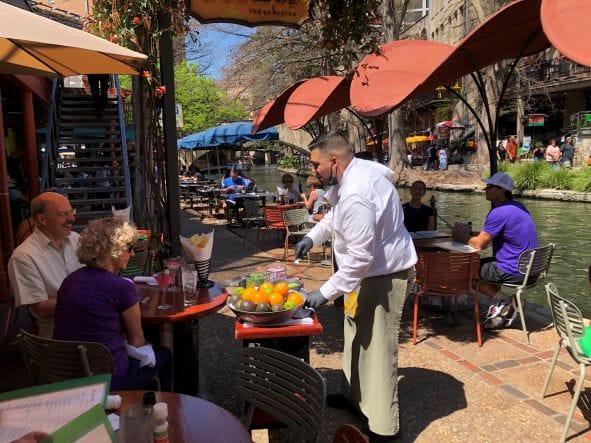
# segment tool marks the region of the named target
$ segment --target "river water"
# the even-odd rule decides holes
[[[537,227],[539,243],[543,245],[553,241],[557,247],[547,280],[556,284],[560,294],[573,301],[577,304],[585,316],[591,317],[591,298],[587,270],[591,262],[591,236],[589,231],[591,207],[588,203],[563,202],[546,200],[521,199],[532,215]],[[428,191],[424,200],[427,205],[431,195],[435,197],[439,215],[451,223],[470,220],[475,231],[481,228],[490,206],[483,193]],[[282,173],[276,170],[274,166],[252,167],[248,175],[256,181],[259,189],[266,189],[274,192],[281,179]],[[547,306],[545,290],[540,286],[526,295],[527,300]],[[410,200],[408,189],[398,189],[403,202]],[[305,177],[295,177],[295,183],[300,182],[305,190]],[[443,232],[447,231],[446,226],[439,219],[438,228]],[[577,243],[588,241],[589,245],[576,246]]]

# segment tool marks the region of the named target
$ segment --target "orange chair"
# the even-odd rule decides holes
[[[267,231],[277,231],[282,232],[285,236],[286,232],[286,228],[285,223],[283,217],[283,209],[278,206],[266,206],[262,208],[264,221],[265,225],[257,228],[257,242],[259,238],[260,229]]]
[[[443,252],[420,252],[418,261],[416,265],[416,281],[418,288],[415,296],[413,330],[413,344],[416,344],[419,304],[420,297],[424,295],[441,296],[454,296],[454,313],[457,319],[458,310],[457,297],[465,294],[471,297],[474,304],[474,310],[478,347],[482,346],[481,326],[477,293],[472,287],[473,279],[478,275],[479,267],[479,255],[475,253]]]

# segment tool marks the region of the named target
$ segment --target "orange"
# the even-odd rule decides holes
[[[296,292],[292,292],[288,295],[287,300],[287,302],[291,302],[295,304],[296,306],[304,302],[304,298],[303,297],[300,293]]]
[[[280,294],[284,297],[287,297],[289,292],[289,288],[287,284],[288,283],[282,282],[277,282],[274,287],[274,291]]]
[[[261,303],[266,303],[268,302],[268,298],[267,294],[264,293],[259,291],[254,294],[252,299],[251,300],[252,302],[256,304]]]
[[[254,295],[258,293],[256,289],[253,287],[249,287],[245,289],[244,289],[241,295],[242,299],[252,301]]]
[[[270,282],[264,282],[258,287],[259,292],[268,294],[268,293],[272,292],[273,286]],[[271,291],[268,290],[270,289]]]
[[[268,299],[269,302],[272,306],[278,304],[282,305],[284,301],[283,298],[283,296],[277,292],[271,292],[273,293],[269,294]]]

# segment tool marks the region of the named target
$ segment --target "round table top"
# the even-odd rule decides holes
[[[212,403],[202,399],[182,394],[163,392],[156,392],[156,401],[168,403],[169,441],[177,443],[188,442],[208,442],[231,443],[252,442],[251,436],[240,420],[228,411]],[[144,391],[119,391],[113,393],[122,396],[122,403],[120,408],[114,411],[118,415],[132,404],[141,404]]]
[[[224,288],[217,284],[208,289],[198,289],[197,304],[186,307],[184,305],[184,299],[182,288],[177,287],[175,292],[167,291],[166,296],[167,303],[172,304],[171,308],[162,310],[157,308],[161,300],[162,292],[159,286],[152,286],[143,283],[135,284],[139,295],[142,322],[146,324],[155,324],[184,322],[198,318],[207,315],[220,309],[224,306],[228,295]]]

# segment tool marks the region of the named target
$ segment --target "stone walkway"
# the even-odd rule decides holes
[[[521,442],[558,441],[571,400],[577,368],[566,352],[561,354],[545,399],[540,399],[540,392],[558,339],[547,309],[526,303],[526,317],[531,331],[531,345],[524,344],[519,324],[510,329],[484,333],[483,348],[477,347],[472,310],[461,312],[459,326],[446,327],[443,313],[421,309],[417,345],[412,345],[412,300],[409,300],[404,312],[399,353],[399,383],[402,441],[432,442],[436,441]],[[235,355],[241,346],[233,340],[233,313],[226,309],[201,321],[201,339],[213,338],[201,348],[201,395],[240,415],[242,406],[228,385]],[[274,233],[261,234],[261,241],[256,243],[256,233],[250,232],[243,247],[244,230],[216,226],[213,278],[220,282],[248,270],[263,269],[274,263],[282,263],[283,249]],[[337,392],[339,387],[342,344],[342,312],[330,304],[320,310],[319,315],[325,332],[312,340],[311,364],[326,377],[328,393]],[[312,255],[312,266],[306,263],[296,266],[286,261],[288,275],[303,278],[307,290],[315,290],[330,276],[330,268],[318,264],[322,251],[317,247]],[[569,434],[570,441],[591,441],[589,404],[591,399],[588,389],[583,391]],[[339,425],[349,423],[362,427],[365,423],[361,417],[347,412],[327,408],[318,441],[330,442]],[[294,441],[288,431],[255,431],[255,442],[279,442]],[[206,217],[201,224],[187,221],[182,225],[186,235],[209,231],[217,221]]]

